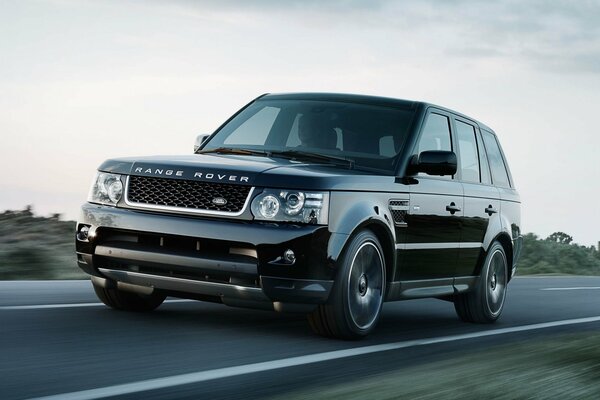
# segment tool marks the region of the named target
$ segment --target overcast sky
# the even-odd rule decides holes
[[[0,1],[0,210],[32,204],[42,214],[57,212],[76,219],[80,203],[84,202],[94,170],[104,159],[118,156],[191,153],[195,135],[211,132],[231,114],[254,97],[266,92],[323,91],[369,94],[428,101],[461,111],[491,126],[499,135],[523,201],[523,229],[544,236],[560,229],[572,235],[577,243],[589,245],[600,241],[600,122],[600,2],[596,1],[330,1],[48,1]]]

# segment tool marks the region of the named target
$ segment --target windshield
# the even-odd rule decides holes
[[[354,167],[361,168],[374,169],[391,174],[395,172],[396,159],[404,143],[414,111],[405,109],[346,102],[302,100],[265,100],[256,101],[233,118],[203,147],[204,152],[220,148],[258,150],[267,152],[275,158],[282,152],[297,154],[308,153],[348,160]],[[314,162],[318,162],[318,158],[313,157]]]

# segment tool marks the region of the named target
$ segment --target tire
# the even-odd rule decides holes
[[[144,295],[120,290],[116,288],[105,288],[94,283],[92,283],[95,292],[98,298],[106,305],[114,309],[119,310],[137,312],[148,312],[154,310],[162,304],[166,297],[165,295],[156,292],[149,295]]]
[[[507,259],[504,248],[497,240],[491,246],[486,257],[479,277],[476,286],[473,291],[457,295],[454,300],[455,309],[459,317],[465,322],[482,323],[493,323],[498,319],[502,312],[506,296],[508,277]]]
[[[338,262],[338,271],[332,291],[326,304],[320,306],[312,313],[308,315],[309,324],[315,333],[323,336],[344,339],[358,339],[363,338],[373,331],[379,319],[384,299],[386,276],[386,271],[382,248],[375,234],[369,230],[362,230],[353,237]]]

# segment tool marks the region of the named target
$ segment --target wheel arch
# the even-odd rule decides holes
[[[391,281],[393,279],[395,268],[395,242],[388,226],[377,220],[371,220],[359,225],[353,234],[363,229],[367,229],[372,231],[378,239],[383,251],[386,274],[386,283]]]
[[[381,220],[374,218],[369,218],[357,224],[351,232],[345,236],[343,243],[338,243],[332,254],[329,255],[334,261],[338,260],[347,248],[357,233],[363,230],[370,230],[377,238],[382,248],[386,274],[386,282],[390,282],[393,278],[395,269],[395,239],[388,225],[387,225]]]

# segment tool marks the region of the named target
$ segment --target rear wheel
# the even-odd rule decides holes
[[[123,291],[116,288],[106,288],[92,282],[94,290],[98,298],[106,305],[114,309],[127,311],[142,312],[152,311],[162,304],[166,297],[165,295],[155,292],[149,295],[146,295]]]
[[[378,321],[382,307],[385,287],[385,266],[382,248],[375,234],[369,230],[363,230],[354,236],[340,260],[337,278],[327,303],[318,307],[313,313],[308,315],[308,319],[312,328],[316,333],[324,336],[348,339],[356,339],[364,337],[373,330]]]
[[[455,309],[458,315],[463,321],[479,323],[493,323],[498,319],[503,309],[507,289],[508,275],[507,258],[503,246],[496,240],[490,248],[486,257],[484,263],[478,282],[475,288],[472,292],[457,295],[454,300]]]

